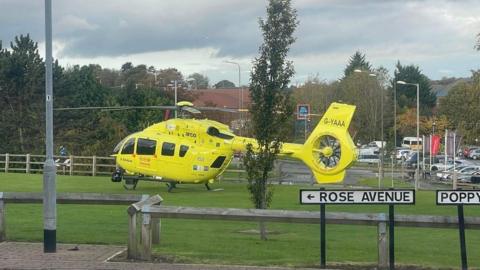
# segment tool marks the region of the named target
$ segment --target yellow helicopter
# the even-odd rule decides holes
[[[238,136],[232,133],[228,126],[218,122],[206,119],[191,119],[180,117],[161,122],[148,127],[141,131],[130,135],[125,138],[115,147],[113,155],[119,168],[112,174],[112,181],[117,182],[125,181],[125,188],[135,188],[139,180],[167,182],[169,192],[178,184],[188,183],[203,184],[210,190],[209,183],[211,183],[224,172],[231,162],[235,152],[245,152],[248,144],[252,144],[255,150],[257,143],[255,139]],[[332,103],[318,124],[304,144],[283,143],[279,157],[289,157],[303,161],[312,171],[318,183],[331,183],[343,181],[346,169],[356,158],[356,149],[348,131],[349,126],[355,110],[355,106],[341,103]],[[182,114],[186,112],[195,114],[201,112],[194,108],[192,103],[183,101],[176,104]]]

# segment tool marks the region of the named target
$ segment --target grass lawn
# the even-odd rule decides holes
[[[307,266],[319,265],[319,225],[270,223],[267,228],[271,233],[268,241],[260,241],[257,235],[247,232],[258,227],[256,223],[166,219],[162,221],[162,235],[161,244],[153,247],[156,253],[175,261],[232,264]],[[164,199],[164,205],[211,207],[224,207],[247,208],[251,207],[245,184],[223,182],[212,185],[213,189],[222,187],[223,191],[207,192],[203,185],[181,185],[172,193],[167,193],[165,184],[141,182],[135,191],[125,191],[120,183],[113,183],[106,177],[58,176],[57,181],[57,192],[78,192],[160,194]],[[59,242],[69,243],[127,244],[127,221],[126,206],[58,205],[58,215],[57,238]],[[398,227],[396,231],[396,261],[401,264],[415,264],[437,268],[444,267],[459,268],[459,254],[458,231],[453,229],[434,229]],[[351,262],[375,264],[377,259],[376,240],[376,227],[365,226],[327,225],[327,264],[334,262],[347,263]],[[7,239],[14,241],[43,241],[42,205],[8,204],[7,209]],[[456,207],[435,205],[435,193],[431,191],[419,191],[417,195],[415,206],[396,206],[396,213],[407,214],[446,215],[456,215]],[[313,186],[280,185],[274,186],[275,192],[272,205],[273,209],[305,210],[318,211],[319,206],[303,206],[299,204],[298,193],[300,188],[309,188]],[[42,175],[10,174],[0,173],[0,191],[40,192],[42,188]],[[469,230],[466,232],[470,267],[480,267],[480,231]],[[370,213],[388,211],[387,206],[348,205],[346,206],[327,206],[327,211],[358,212]],[[480,216],[480,207],[465,207],[465,214],[469,216]],[[371,180],[365,180],[365,184],[369,185]]]

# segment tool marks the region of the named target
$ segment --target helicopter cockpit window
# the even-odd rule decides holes
[[[179,155],[180,157],[184,157],[186,154],[189,148],[189,147],[185,145],[181,145],[180,148]]]
[[[174,156],[175,149],[175,145],[174,143],[164,142],[162,145],[162,149],[161,154],[164,156]]]
[[[130,138],[125,144],[122,149],[121,154],[133,154],[134,152],[135,138]]]
[[[139,138],[137,144],[137,150],[136,150],[138,155],[154,155],[156,150],[156,141],[154,140],[145,139]]]
[[[126,138],[124,139],[117,144],[113,150],[113,154],[117,154],[119,153],[122,146],[126,139]]]
[[[207,134],[211,135],[212,136],[224,139],[232,139],[233,137],[233,136],[226,134],[220,132],[217,128],[213,127],[209,127],[207,130]]]

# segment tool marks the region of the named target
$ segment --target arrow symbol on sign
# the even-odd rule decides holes
[[[310,201],[312,198],[315,198],[315,196],[311,194],[308,194],[307,197]]]

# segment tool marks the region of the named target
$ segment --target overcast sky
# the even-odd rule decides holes
[[[176,67],[185,75],[198,72],[208,76],[213,83],[225,78],[238,84],[237,66],[223,62],[229,60],[240,63],[242,72],[242,84],[247,84],[252,60],[256,55],[262,39],[258,26],[258,18],[265,16],[266,1],[258,0],[135,0],[53,0],[53,19],[54,55],[63,66],[96,63],[106,67],[119,69],[122,64],[129,61],[135,65],[144,64],[158,68]],[[317,75],[328,81],[339,79],[350,56],[357,50],[366,54],[368,61],[376,67],[382,65],[392,72],[398,59],[404,64],[417,64],[430,79],[439,79],[445,76],[465,77],[470,75],[470,70],[479,68],[480,53],[475,50],[476,35],[480,32],[480,6],[477,0],[449,1],[445,0],[405,1],[357,0],[291,0],[298,13],[299,25],[295,34],[297,38],[289,57],[294,61],[296,73],[292,83],[302,83],[310,76]],[[0,0],[0,37],[5,47],[16,35],[30,33],[33,39],[38,41],[44,56],[44,0]]]

